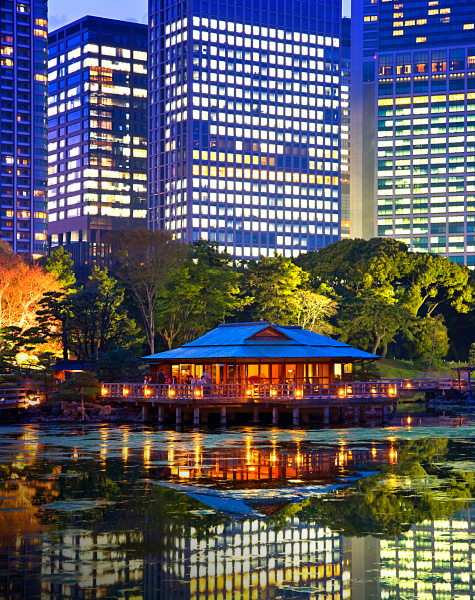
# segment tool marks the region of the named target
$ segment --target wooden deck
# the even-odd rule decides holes
[[[0,410],[5,410],[24,409],[39,402],[29,400],[27,390],[22,388],[16,389],[0,389]]]

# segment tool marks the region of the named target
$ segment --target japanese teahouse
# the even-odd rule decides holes
[[[201,378],[204,373],[211,384],[327,384],[353,381],[353,369],[355,361],[370,362],[380,358],[328,337],[306,330],[299,326],[279,326],[264,322],[223,324],[199,338],[176,349],[144,357],[144,361],[150,365],[152,383],[159,383],[159,372],[180,384],[188,383],[192,377]]]

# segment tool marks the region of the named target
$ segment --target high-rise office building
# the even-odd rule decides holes
[[[351,74],[351,18],[342,18],[342,25],[341,48],[341,237],[346,238],[350,237],[350,221],[351,217],[350,212],[350,96]]]
[[[169,230],[184,241],[206,239],[218,242],[237,258],[257,257],[278,252],[288,256],[315,249],[340,239],[340,64],[341,2],[337,0],[220,1],[202,0],[173,4],[167,0],[150,0],[150,151],[149,226]]]
[[[146,25],[87,16],[49,34],[48,158],[49,162],[48,195],[48,233],[51,238],[51,246],[63,245],[70,252],[77,268],[87,264],[86,269],[107,259],[107,247],[103,237],[110,231],[146,227],[147,205],[148,72],[147,59],[148,30]]]
[[[8,0],[0,3],[0,159],[1,164],[0,187],[0,238],[9,242],[15,252],[36,255],[44,254],[46,249],[46,172],[47,166],[46,131],[47,34],[47,0]]]
[[[376,235],[394,237],[407,243],[411,250],[443,254],[462,264],[475,266],[475,21],[472,5],[462,0],[406,0],[402,2],[366,1],[355,0],[353,4],[352,27],[352,100],[351,121],[352,166],[351,175],[354,236],[370,237]]]

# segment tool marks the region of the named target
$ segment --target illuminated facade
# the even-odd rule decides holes
[[[152,228],[171,230],[178,239],[189,241],[205,239],[218,242],[237,258],[273,255],[274,251],[290,256],[319,248],[340,238],[340,61],[341,3],[337,0],[313,0],[303,3],[293,0],[258,3],[195,1],[174,6],[167,0],[149,0],[151,78],[149,224]]]
[[[410,530],[394,539],[384,539],[380,541],[380,564],[381,600],[397,600],[410,597],[422,598],[426,600],[448,600],[454,598],[469,600],[474,599],[473,569],[475,562],[475,545],[473,540],[475,513],[474,508],[459,512],[451,518],[443,520],[428,521],[412,526]]]
[[[46,133],[47,29],[47,0],[10,0],[1,4],[0,25],[0,115],[1,131],[0,154],[0,239],[8,241],[15,252],[36,255],[44,254],[46,250],[46,170],[47,166]]]
[[[107,249],[102,239],[107,232],[146,226],[147,202],[147,128],[148,112],[147,27],[143,25],[94,17],[86,17],[49,34],[48,161],[48,231],[52,246],[64,245],[71,253],[77,266],[102,262]]]
[[[357,59],[361,64],[353,75],[355,104],[352,108],[352,140],[362,148],[361,158],[352,165],[352,199],[355,215],[355,236],[370,237],[374,235],[394,237],[403,241],[413,250],[447,255],[454,261],[475,268],[475,47],[475,27],[472,6],[461,0],[446,0],[422,2],[412,0],[399,3],[375,2],[353,2],[353,65]]]
[[[342,18],[342,25],[341,66],[341,234],[342,238],[350,237],[350,127],[350,94],[351,72],[351,18]]]

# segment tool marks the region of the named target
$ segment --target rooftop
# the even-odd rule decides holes
[[[310,360],[314,359],[359,360],[369,360],[380,358],[374,355],[354,348],[347,344],[319,334],[306,330],[299,326],[283,326],[272,324],[266,321],[261,322],[226,324],[221,325],[197,339],[184,345],[179,348],[144,357],[145,362],[204,360],[245,359],[270,360],[289,359]]]

